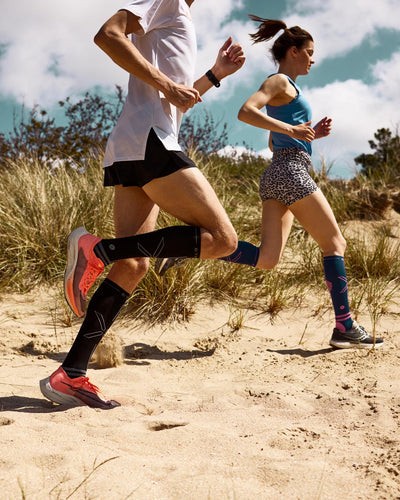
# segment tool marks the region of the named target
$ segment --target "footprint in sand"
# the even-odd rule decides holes
[[[0,417],[0,426],[10,425],[15,422],[13,421],[15,420],[6,417]]]
[[[164,422],[158,421],[154,421],[156,422],[152,422],[148,423],[148,429],[154,431],[158,431],[170,429],[177,427],[184,426],[188,425],[188,422],[180,422],[162,421]]]

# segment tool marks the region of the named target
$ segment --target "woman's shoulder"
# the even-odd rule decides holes
[[[271,88],[282,91],[288,87],[286,86],[290,85],[290,83],[287,76],[281,73],[276,73],[269,75],[264,82],[262,86]]]
[[[265,81],[269,80],[275,82],[279,81],[283,81],[287,80],[287,76],[282,73],[272,73],[267,77]]]

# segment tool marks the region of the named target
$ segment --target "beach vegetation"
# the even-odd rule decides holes
[[[61,127],[46,113],[35,108],[30,112],[28,120],[20,123],[8,137],[0,136],[0,167],[2,178],[0,189],[0,291],[17,291],[23,293],[41,285],[61,288],[66,256],[66,243],[69,232],[80,225],[103,237],[113,237],[113,190],[102,186],[102,160],[106,137],[115,119],[122,100],[122,93],[118,90],[113,106],[101,98],[85,95],[80,102],[73,104],[67,98],[63,104],[67,111],[67,124]],[[303,307],[311,297],[318,297],[318,312],[330,308],[330,297],[325,287],[321,252],[316,244],[295,220],[281,263],[272,271],[264,271],[220,261],[189,260],[183,267],[170,269],[162,279],[151,268],[132,295],[124,314],[145,321],[188,320],[200,305],[225,302],[232,311],[242,308],[253,309],[272,318],[287,307]],[[398,224],[392,217],[400,211],[399,148],[398,136],[380,128],[371,144],[374,154],[361,156],[356,159],[363,167],[351,180],[330,179],[330,167],[323,162],[319,170],[312,173],[331,205],[347,240],[346,266],[350,285],[350,299],[355,311],[369,310],[375,326],[400,287],[400,269]],[[226,144],[226,127],[209,119],[203,130],[201,122],[184,122],[182,135],[187,152],[196,162],[215,189],[241,239],[259,245],[260,239],[261,204],[258,194],[258,180],[270,161],[250,151],[230,156],[221,156],[218,152]],[[168,214],[160,213],[158,228],[181,223]],[[243,316],[235,311],[231,321],[236,325],[244,323]],[[380,298],[374,298],[374,289]],[[220,130],[213,134],[216,125]]]

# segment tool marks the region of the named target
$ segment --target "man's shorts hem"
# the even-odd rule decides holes
[[[167,150],[152,128],[147,139],[145,156],[144,160],[120,161],[104,168],[104,186],[110,186],[121,185],[125,187],[132,186],[142,187],[153,179],[164,177],[169,175],[183,168],[187,168],[196,167],[195,163],[190,159],[181,151],[171,151]]]

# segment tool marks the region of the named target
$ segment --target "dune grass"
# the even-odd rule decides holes
[[[84,175],[75,169],[59,167],[50,170],[37,160],[22,160],[4,165],[1,173],[2,177],[0,207],[0,288],[10,289],[24,292],[39,284],[50,283],[60,280],[65,263],[66,239],[71,229],[81,225],[86,225],[87,229],[106,235],[112,235],[112,192],[101,187],[102,175],[98,160],[90,161]]]
[[[50,169],[37,160],[23,159],[1,166],[3,181],[0,188],[0,290],[25,292],[38,285],[60,286],[65,263],[67,236],[72,229],[81,225],[103,237],[113,236],[113,189],[102,187],[101,159],[92,158],[87,161],[85,170],[57,165]],[[131,297],[125,314],[148,321],[187,320],[200,303],[226,302],[232,308],[250,308],[274,316],[287,307],[300,307],[310,294],[318,294],[328,306],[330,300],[324,281],[321,254],[317,244],[295,223],[282,260],[277,269],[267,272],[219,261],[192,260],[183,267],[171,270],[161,279],[152,268]],[[398,239],[392,236],[384,218],[393,204],[390,193],[382,186],[359,177],[350,181],[330,181],[325,170],[314,174],[330,202],[340,223],[355,219],[384,221],[375,230],[365,235],[356,235],[344,225],[344,231],[348,244],[346,259],[352,305],[357,311],[367,308],[375,320],[382,314],[399,286],[400,265]],[[223,159],[216,156],[195,159],[213,186],[231,218],[240,238],[259,245],[260,238],[261,204],[258,195],[258,180],[266,165],[265,160],[248,155],[235,159]],[[160,227],[178,223],[174,218],[162,212],[158,223]],[[235,315],[234,323],[241,323],[240,315]]]

